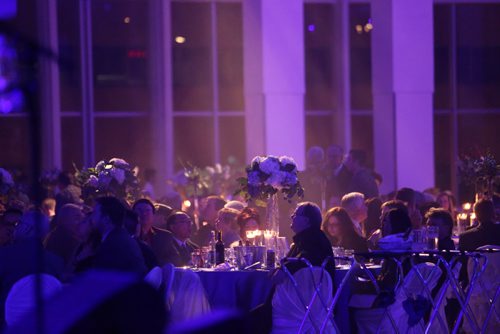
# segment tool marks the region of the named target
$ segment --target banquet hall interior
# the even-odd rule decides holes
[[[11,333],[367,333],[405,331],[444,333],[496,333],[500,328],[500,93],[500,0],[0,0],[0,329]]]

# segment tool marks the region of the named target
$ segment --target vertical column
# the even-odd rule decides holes
[[[376,169],[384,178],[382,193],[406,186],[421,190],[434,185],[433,106],[434,76],[433,31],[433,0],[379,0],[372,2],[372,14],[374,25],[372,40],[372,55],[374,111],[374,140]]]
[[[351,103],[350,80],[350,55],[349,32],[350,27],[349,22],[349,4],[348,0],[340,0],[336,2],[335,11],[335,22],[334,45],[340,46],[335,48],[336,55],[335,60],[335,78],[336,80],[335,91],[337,95],[338,107],[334,114],[334,126],[333,143],[340,145],[347,151],[351,148]]]
[[[150,120],[152,135],[152,166],[156,171],[155,185],[156,192],[156,196],[160,197],[165,194],[166,188],[165,182],[169,176],[173,175],[173,104],[171,40],[171,31],[170,22],[171,8],[170,1],[158,0],[150,0],[150,77],[152,97],[152,107]]]
[[[94,134],[94,94],[93,71],[92,34],[91,0],[80,0],[80,49],[81,71],[82,99],[82,115],[83,137],[83,159],[85,167],[93,167],[96,163],[95,159]]]
[[[48,55],[42,55],[39,60],[39,77],[44,80],[38,84],[40,91],[40,108],[42,127],[42,169],[62,168],[61,153],[61,138],[60,99],[59,72],[57,59],[53,59]],[[57,8],[57,4],[56,0],[41,0],[37,3],[38,25],[38,30],[40,43],[42,47],[53,52],[54,56],[58,53]]]
[[[285,154],[294,157],[300,167],[304,167],[305,153],[305,120],[304,109],[305,75],[303,23],[303,0],[278,1],[270,0],[244,0],[243,5],[244,66],[247,158],[249,161],[254,155],[271,154],[280,155]]]

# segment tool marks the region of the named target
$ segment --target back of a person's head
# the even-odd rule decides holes
[[[35,210],[29,210],[22,215],[20,222],[16,227],[14,233],[14,238],[16,241],[33,238],[38,238],[42,241],[49,232],[49,223],[48,219],[44,214],[39,211]],[[36,230],[38,225],[38,231]]]
[[[96,203],[100,205],[101,210],[101,214],[102,214],[110,218],[112,224],[116,226],[123,226],[123,223],[125,215],[125,208],[121,202],[117,198],[109,196],[104,197],[96,198]]]
[[[387,213],[391,229],[391,234],[405,233],[412,228],[411,220],[406,212],[400,209],[392,209]]]
[[[62,226],[68,226],[75,225],[79,222],[77,220],[81,218],[83,215],[81,206],[74,204],[65,204],[59,209],[56,220],[56,224]]]
[[[139,223],[139,219],[138,214],[134,211],[130,209],[125,210],[124,226],[125,228],[130,235],[135,235],[137,227]]]
[[[219,196],[213,195],[211,195],[206,198],[206,202],[207,206],[212,205],[213,205],[214,209],[218,211],[219,210],[223,208],[226,203],[226,201],[222,198]]]
[[[258,212],[255,208],[250,207],[246,207],[238,214],[237,218],[237,222],[240,227],[243,227],[247,221],[252,220],[252,219],[256,221],[259,226],[260,226],[260,216]]]
[[[171,225],[175,224],[180,220],[184,219],[188,219],[191,220],[191,217],[186,213],[182,211],[177,211],[170,214],[166,221],[166,226],[168,230],[171,230]]]
[[[366,199],[365,203],[367,207],[367,219],[365,224],[365,228],[368,233],[372,232],[380,227],[380,220],[382,201],[377,197],[372,197],[374,198]]]
[[[224,205],[224,208],[228,208],[236,210],[239,212],[240,212],[244,209],[246,205],[243,202],[235,200],[232,200],[228,202]]]
[[[228,222],[236,220],[236,219],[240,212],[237,210],[229,208],[223,207],[225,208],[220,209],[218,213],[218,219],[224,222]]]
[[[321,227],[322,219],[321,210],[318,205],[312,202],[302,202],[296,206],[301,208],[301,210],[302,216],[307,217],[309,220],[309,226],[313,228],[320,229]]]
[[[415,192],[413,189],[409,188],[400,188],[396,193],[395,198],[396,200],[400,200],[406,203],[408,203],[408,205],[414,205],[415,203]]]
[[[490,200],[484,199],[480,199],[479,201],[474,204],[474,213],[475,213],[478,220],[481,224],[486,224],[493,223],[495,220],[495,210],[493,202]]]
[[[365,151],[364,150],[356,149],[351,149],[349,152],[349,153],[354,161],[355,161],[361,166],[365,166],[366,164],[367,156]]]
[[[69,173],[67,172],[60,172],[57,178],[58,183],[65,187],[71,184],[71,177]]]
[[[403,210],[407,215],[408,213],[408,209],[404,202],[400,200],[395,200],[397,199],[393,200],[390,200],[383,203],[381,208],[384,210],[397,209]]]
[[[341,207],[345,209],[348,213],[351,211],[359,209],[364,203],[365,198],[363,194],[358,192],[352,192],[343,196],[341,200]]]
[[[157,203],[154,205],[155,211],[154,209],[155,214],[163,216],[165,220],[173,213],[176,211],[171,207],[167,205],[159,203]]]

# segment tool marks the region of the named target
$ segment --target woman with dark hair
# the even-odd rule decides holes
[[[440,205],[438,206],[442,208],[449,212],[452,218],[456,217],[455,199],[454,198],[452,194],[448,191],[444,191],[440,193],[439,193],[436,198],[436,202]]]
[[[261,225],[260,218],[258,211],[254,208],[246,207],[239,213],[236,219],[238,225],[240,229],[240,239],[237,243],[240,241],[244,244],[248,241],[246,234],[247,231],[252,231],[261,229]]]
[[[408,235],[412,227],[412,223],[408,213],[401,209],[395,208],[390,210],[382,217],[382,225],[381,229],[383,237],[396,234],[405,234],[405,238]]]
[[[368,250],[367,241],[355,231],[353,223],[345,209],[338,207],[334,207],[327,211],[322,223],[322,229],[323,231],[329,239],[333,246],[342,247],[345,249],[351,249],[357,252],[367,252]]]

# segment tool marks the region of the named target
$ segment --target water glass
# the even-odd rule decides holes
[[[195,268],[199,268],[203,267],[203,263],[202,252],[200,249],[195,249],[191,254],[191,265]]]
[[[415,229],[411,231],[412,245],[412,250],[417,251],[422,251],[426,249],[427,248],[427,244],[426,231],[423,229]]]
[[[427,229],[427,249],[432,250],[436,250],[438,249],[438,245],[439,229],[437,226],[428,226]]]

